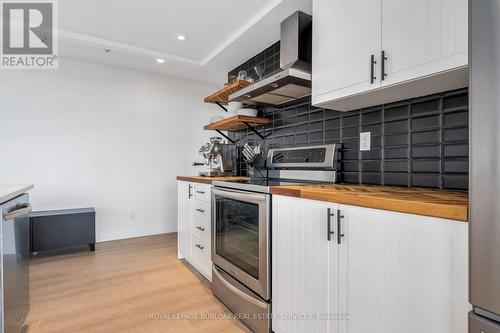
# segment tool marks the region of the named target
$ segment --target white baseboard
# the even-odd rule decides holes
[[[167,227],[164,226],[160,228],[136,229],[129,229],[110,232],[104,232],[96,234],[96,241],[101,242],[139,237],[155,235],[167,233],[177,232],[176,226],[172,227],[173,226]]]

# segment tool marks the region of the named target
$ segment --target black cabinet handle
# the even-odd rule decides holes
[[[332,209],[330,208],[329,208],[327,210],[327,240],[330,241],[331,241],[331,235],[335,234],[335,232],[331,230],[331,219],[334,215],[335,217],[335,213],[332,213]]]
[[[375,57],[372,53],[371,57],[370,62],[371,60],[371,66],[370,81],[372,85],[374,83],[376,79],[375,72],[375,65],[378,63],[375,61]]]
[[[204,191],[196,191],[196,193],[202,194],[206,194],[205,193]]]
[[[338,244],[342,244],[342,239],[345,235],[342,232],[342,223],[341,223],[344,216],[342,215],[340,210],[337,210],[337,242]]]
[[[206,211],[202,209],[197,209],[195,210],[201,213],[204,213]]]
[[[200,231],[204,231],[205,229],[205,228],[197,226],[196,228],[200,230]]]
[[[388,59],[384,50],[383,50],[381,54],[381,80],[383,81],[387,75],[385,72],[385,63],[387,59]]]
[[[192,196],[192,191],[191,193],[192,187],[191,183],[190,185],[189,183],[188,194],[188,198],[191,198]]]
[[[204,246],[199,245],[201,244],[196,244],[196,248],[197,247],[201,250],[205,249],[204,248]]]

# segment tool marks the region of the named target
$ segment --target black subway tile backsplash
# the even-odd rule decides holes
[[[384,170],[386,173],[390,173],[394,172],[399,173],[408,173],[409,169],[409,164],[408,160],[400,160],[402,161],[396,160],[386,160],[384,164]]]
[[[384,132],[387,133],[407,133],[409,130],[409,124],[408,119],[404,119],[402,120],[386,122],[384,124]]]
[[[340,174],[341,181],[347,183],[356,183],[466,190],[468,186],[468,89],[461,89],[452,91],[349,112],[340,112],[315,107],[310,104],[310,97],[279,107],[259,107],[259,113],[273,119],[272,123],[257,128],[267,137],[263,141],[247,129],[231,133],[232,137],[239,140],[237,145],[241,146],[246,142],[261,143],[266,147],[288,147],[329,143],[342,143],[342,160]],[[279,41],[229,73],[229,77],[235,77],[240,70],[246,70],[249,75],[257,79],[253,66],[261,65],[265,68],[264,77],[279,70]],[[371,132],[371,151],[359,151],[359,132]],[[244,174],[246,169],[245,163],[240,163],[240,174]]]
[[[409,134],[407,133],[403,134],[384,135],[384,139],[385,147],[396,146],[401,146],[408,145],[409,141],[408,142]]]

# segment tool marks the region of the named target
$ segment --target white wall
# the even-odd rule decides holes
[[[91,206],[97,209],[97,241],[116,239],[176,231],[177,199],[176,176],[194,174],[197,170],[190,165],[193,160],[201,160],[197,153],[199,148],[214,132],[203,131],[202,127],[212,115],[221,114],[217,106],[204,104],[203,97],[211,93],[214,87],[201,83],[72,60],[61,59],[60,69],[52,71],[1,71],[0,79],[0,184],[34,183],[35,189],[30,193],[34,210],[74,208]]]

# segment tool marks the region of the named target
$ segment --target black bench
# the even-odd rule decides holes
[[[82,208],[75,209],[44,211],[33,212],[30,214],[31,252],[36,255],[37,252],[63,249],[81,246],[89,246],[91,251],[95,251],[95,212],[94,208]]]

